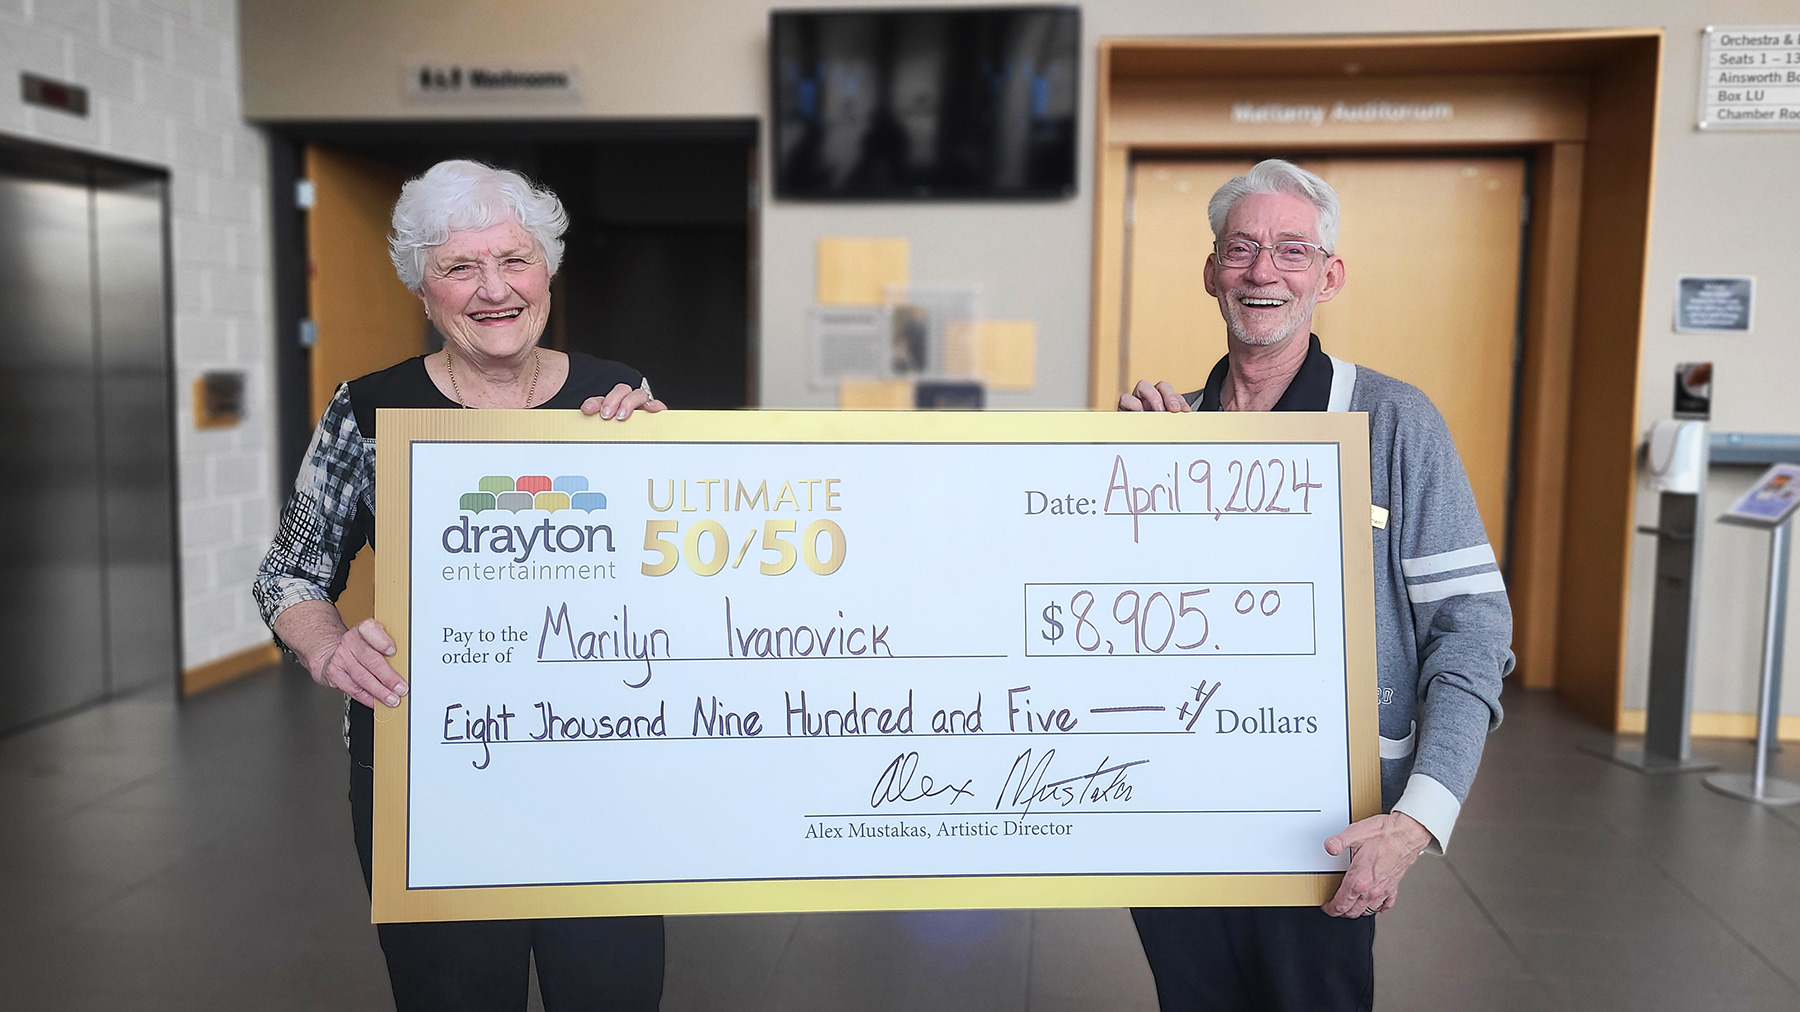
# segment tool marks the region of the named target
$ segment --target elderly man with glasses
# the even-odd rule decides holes
[[[1511,669],[1511,608],[1458,454],[1439,412],[1411,385],[1328,356],[1310,329],[1316,305],[1335,297],[1345,284],[1345,262],[1335,254],[1339,204],[1336,192],[1318,176],[1281,160],[1267,160],[1221,187],[1208,204],[1216,241],[1203,271],[1205,290],[1217,300],[1228,331],[1227,350],[1200,391],[1180,395],[1168,382],[1140,382],[1118,405],[1127,411],[1362,411],[1370,418],[1372,496],[1388,522],[1373,532],[1383,814],[1355,823],[1322,843],[1327,853],[1352,855],[1341,888],[1322,908],[1142,908],[1133,912],[1164,1010],[1366,1010],[1373,1007],[1374,915],[1394,905],[1403,875],[1428,850],[1442,853],[1476,772],[1486,735],[1501,719],[1500,682]]]

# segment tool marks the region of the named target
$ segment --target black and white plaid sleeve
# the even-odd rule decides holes
[[[283,511],[278,531],[253,583],[252,593],[265,622],[272,628],[275,618],[285,610],[304,601],[327,600],[358,510],[371,508],[374,480],[374,446],[361,434],[351,407],[347,385],[341,385],[324,413],[299,470],[294,489]]]

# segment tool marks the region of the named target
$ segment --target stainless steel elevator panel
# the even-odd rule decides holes
[[[0,149],[0,304],[7,324],[0,331],[0,731],[123,691],[160,682],[173,688],[178,660],[173,487],[164,233],[164,183],[139,171]]]
[[[0,727],[13,726],[99,697],[105,693],[104,596],[101,547],[96,368],[93,317],[90,192],[88,187],[53,181],[0,177],[0,305],[8,322],[0,336],[0,659]]]
[[[107,666],[111,691],[125,691],[153,684],[173,686],[176,675],[178,609],[175,602],[173,464],[163,253],[163,183],[159,181],[100,181],[93,191],[99,412],[99,455],[101,463]]]

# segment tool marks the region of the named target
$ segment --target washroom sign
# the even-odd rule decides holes
[[[378,615],[399,645],[394,662],[412,689],[398,709],[377,713],[373,917],[378,921],[628,914],[927,908],[1318,904],[1334,893],[1347,860],[1323,852],[1326,837],[1379,809],[1367,421],[1361,414],[667,412],[609,424],[566,411],[383,411],[378,428]]]

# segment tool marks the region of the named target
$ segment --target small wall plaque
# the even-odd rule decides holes
[[[21,73],[21,100],[27,104],[49,108],[79,117],[87,117],[89,107],[88,92],[86,88],[75,84],[57,81],[29,73]]]
[[[1713,277],[1685,276],[1679,278],[1674,328],[1678,332],[1747,332],[1751,329],[1754,300],[1754,279],[1749,277]]]
[[[244,409],[245,374],[240,371],[215,371],[205,373],[196,379],[194,387],[195,421],[196,429],[232,428],[241,422]]]

